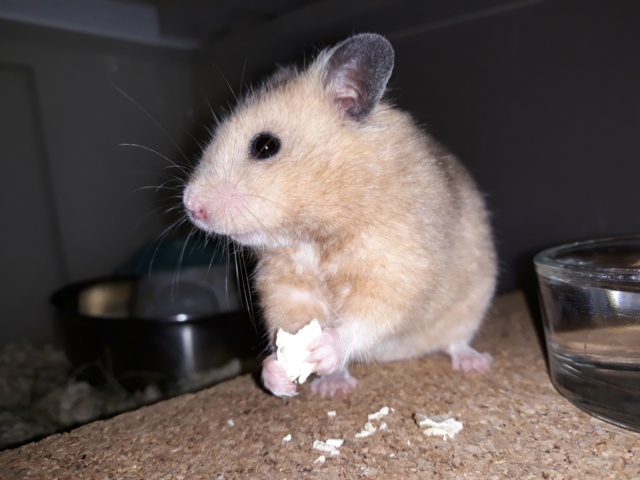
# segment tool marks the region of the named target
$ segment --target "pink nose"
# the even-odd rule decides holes
[[[202,206],[197,205],[191,208],[188,208],[189,215],[194,219],[197,220],[202,221],[206,220],[207,217],[206,212]]]
[[[194,199],[187,196],[184,201],[185,207],[190,217],[194,220],[204,221],[207,219],[207,215],[206,211],[203,206],[199,202],[194,200]]]

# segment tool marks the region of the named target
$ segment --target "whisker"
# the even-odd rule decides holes
[[[207,105],[212,116],[213,121],[218,125],[220,124],[220,121],[218,117],[214,111],[202,86],[200,84],[200,90],[204,98]]]
[[[326,297],[323,292],[322,286],[314,276],[307,274],[293,258],[277,238],[264,224],[250,209],[244,208],[243,210],[252,215],[255,220],[260,224],[262,228],[275,242],[280,250],[286,254],[289,259],[307,279],[312,284],[316,287],[319,293],[330,310],[338,319],[342,317],[340,314]],[[251,224],[239,208],[238,213],[242,215],[249,224]]]
[[[142,186],[135,189],[134,192],[151,189],[155,190],[156,192],[160,190],[181,191],[183,190],[184,185],[173,185],[175,186],[167,185],[171,182],[175,180],[169,179],[159,185],[154,185]],[[181,198],[181,196],[176,195],[175,198]]]
[[[156,120],[154,116],[149,113],[141,104],[137,102],[120,88],[112,82],[112,87],[114,88],[135,105],[152,120],[157,127],[162,131],[169,140],[176,148],[188,163],[189,159],[183,150],[179,146],[173,138],[161,124]]]
[[[244,61],[242,69],[240,81],[239,95],[242,99],[242,93],[243,89],[244,79],[247,63],[247,58],[245,58]]]
[[[233,252],[233,257],[235,272],[236,282],[236,286],[241,304],[244,298],[246,304],[246,308],[249,312],[250,307],[244,296],[245,291],[243,286],[241,283],[242,279],[239,267],[238,257],[237,255],[238,251],[238,247],[236,246]],[[228,244],[229,250],[229,254],[232,254],[231,250],[231,246],[232,245]]]
[[[160,170],[152,170],[140,168],[133,168],[129,170],[128,169],[128,173],[134,173],[159,176],[169,179],[173,179],[177,182],[186,184],[186,179],[182,179],[181,177],[177,176],[175,172],[167,171],[163,168]]]
[[[233,97],[235,102],[238,102],[238,98],[231,85],[227,78],[222,71],[217,65],[214,65],[214,67],[218,72],[225,82],[231,93]]]
[[[185,252],[190,239],[194,234],[193,228],[188,234],[185,240],[179,255],[174,272],[174,276],[172,288],[172,295],[176,294],[175,293],[174,288],[176,291],[179,286],[180,278],[182,263],[184,259]]]
[[[289,254],[277,238],[264,224],[259,218],[258,216],[253,213],[250,209],[244,207],[241,211],[238,207],[236,210],[240,215],[242,215],[245,220],[250,225],[251,223],[247,217],[243,214],[243,210],[250,214],[260,225],[265,232],[274,240],[278,247],[282,249],[287,255],[294,265],[300,269],[300,267],[295,261]]]
[[[167,213],[167,214],[179,209],[181,205],[176,205],[172,201],[170,205],[164,204],[151,209],[143,215],[138,219],[135,225],[136,228],[139,228],[141,223],[147,218],[151,215],[160,212]]]
[[[167,237],[168,233],[189,221],[188,217],[186,215],[181,219],[175,221],[163,230],[156,238],[154,242],[157,242],[157,245],[153,252],[151,260],[149,264],[149,268],[148,275],[153,271],[153,264],[154,262],[162,242]]]
[[[123,146],[139,148],[145,150],[146,150],[157,155],[162,158],[168,162],[173,166],[178,168],[182,168],[178,165],[168,157],[153,149],[149,147],[138,144],[130,143],[121,143],[117,145],[119,146]]]
[[[290,213],[294,211],[293,210],[267,197],[262,196],[253,194],[248,194],[244,193],[241,195],[235,195],[233,196],[249,197],[256,198],[267,201],[271,203],[277,207],[285,211]]]
[[[241,264],[241,270],[242,278],[244,281],[242,286],[246,303],[247,309],[253,326],[257,335],[258,332],[257,323],[255,317],[255,311],[253,305],[253,300],[251,288],[251,279],[249,274],[247,270],[247,263],[244,257],[245,251],[242,247],[236,247],[236,252],[240,251],[239,252],[242,258]],[[237,263],[237,256],[236,261]]]

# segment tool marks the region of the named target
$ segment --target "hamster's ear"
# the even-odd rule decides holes
[[[381,99],[392,71],[394,62],[394,51],[389,41],[381,35],[368,33],[353,36],[338,44],[328,52],[329,57],[327,61],[324,80],[324,87],[331,95],[340,109],[349,116],[357,120],[361,120],[369,114]]]

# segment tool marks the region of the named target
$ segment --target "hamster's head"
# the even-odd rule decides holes
[[[375,110],[382,108],[380,102],[393,67],[393,50],[388,41],[377,34],[361,34],[349,38],[330,49],[322,52],[306,70],[285,69],[278,72],[258,90],[251,92],[219,126],[188,183],[183,195],[184,206],[194,224],[209,233],[225,235],[247,246],[274,248],[298,240],[314,240],[340,227],[340,219],[349,219],[355,203],[363,201],[361,193],[368,180],[364,171],[371,147],[362,141],[362,132],[371,128]]]

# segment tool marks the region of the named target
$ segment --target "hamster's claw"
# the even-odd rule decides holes
[[[264,359],[262,370],[262,381],[264,386],[276,396],[283,397],[291,397],[297,395],[297,391],[296,384],[291,381],[287,376],[284,367],[278,362],[275,354],[273,354]]]
[[[357,386],[357,379],[350,375],[349,371],[347,369],[343,369],[328,375],[316,378],[311,383],[311,388],[312,392],[319,394],[323,397],[334,397],[336,394],[347,395]]]

